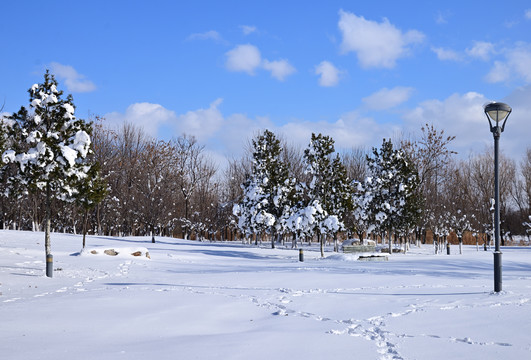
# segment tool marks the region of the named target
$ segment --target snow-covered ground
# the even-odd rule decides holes
[[[53,278],[45,278],[44,233],[0,231],[0,357],[4,359],[359,359],[531,359],[531,247],[503,248],[503,293],[493,294],[493,256],[491,252],[477,251],[475,246],[466,247],[463,256],[454,247],[451,255],[433,255],[431,245],[413,249],[408,255],[393,254],[387,262],[357,262],[357,256],[329,253],[321,260],[318,252],[304,246],[304,262],[298,262],[299,250],[257,248],[236,243],[204,243],[157,237],[157,244],[151,244],[150,238],[87,237],[88,250],[80,254],[81,236],[52,234],[55,273]],[[103,255],[101,251],[113,248],[119,256]],[[141,250],[141,258],[128,255]],[[147,249],[151,259],[144,256]]]

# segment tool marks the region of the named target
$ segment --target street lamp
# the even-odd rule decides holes
[[[502,254],[500,250],[500,224],[499,201],[499,161],[498,157],[499,153],[499,138],[504,130],[507,119],[512,110],[510,106],[504,103],[494,102],[484,105],[484,110],[490,125],[490,130],[493,134],[494,138],[494,163],[495,189],[494,199],[495,203],[494,218],[494,232],[495,240],[494,263],[494,291],[499,293],[502,289]]]

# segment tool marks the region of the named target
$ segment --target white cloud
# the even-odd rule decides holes
[[[124,113],[113,112],[104,116],[108,124],[115,127],[126,121],[142,128],[150,136],[155,138],[159,136],[163,137],[167,137],[169,130],[174,136],[178,136],[184,133],[195,136],[199,141],[206,141],[222,127],[224,121],[223,116],[218,108],[223,99],[219,98],[214,101],[205,109],[192,110],[178,116],[174,111],[167,109],[159,104],[145,103],[136,103],[129,106]]]
[[[403,117],[408,128],[418,131],[423,124],[433,124],[439,129],[444,129],[446,135],[453,135],[457,137],[452,143],[452,149],[458,151],[459,157],[465,158],[471,153],[479,153],[492,148],[493,144],[493,137],[490,131],[488,121],[485,115],[483,105],[491,100],[502,101],[510,105],[513,109],[500,140],[500,151],[517,161],[522,158],[526,150],[530,146],[529,137],[531,133],[531,123],[528,118],[531,113],[531,104],[528,100],[531,96],[531,85],[517,89],[505,99],[488,99],[484,95],[473,92],[462,94],[454,94],[443,100],[429,100],[421,103]]]
[[[255,26],[241,25],[240,27],[244,35],[248,35],[252,33],[257,31],[257,28]]]
[[[195,33],[188,36],[187,40],[191,41],[196,40],[206,40],[223,41],[223,40],[221,36],[217,31],[212,30],[201,33]]]
[[[296,71],[294,67],[286,60],[282,59],[283,60],[274,61],[264,60],[262,64],[263,68],[271,72],[271,75],[275,78],[280,81],[284,81],[285,78],[290,75]]]
[[[525,43],[518,43],[512,48],[505,49],[502,51],[505,57],[505,61],[495,61],[494,66],[486,76],[486,80],[494,83],[507,81],[513,79],[522,81],[527,84],[531,83],[531,44]]]
[[[502,82],[506,81],[510,78],[511,74],[511,71],[509,67],[506,63],[499,61],[495,61],[493,66],[489,72],[485,77],[486,81],[491,83]]]
[[[229,71],[240,72],[244,72],[250,75],[254,75],[255,71],[262,63],[261,56],[259,49],[255,46],[248,44],[243,45],[239,45],[234,48],[226,53],[226,67]]]
[[[477,58],[481,60],[488,61],[490,57],[491,54],[494,53],[494,46],[491,42],[487,42],[477,41],[479,42],[474,42],[474,43],[473,47],[466,49],[466,53],[470,56],[474,58]]]
[[[399,127],[391,124],[379,124],[374,119],[362,116],[358,111],[352,111],[341,116],[337,121],[333,122],[321,121],[317,122],[303,121],[294,121],[287,123],[275,130],[280,134],[285,135],[289,138],[292,143],[298,145],[303,148],[306,148],[310,140],[312,133],[319,133],[330,136],[334,139],[336,150],[345,149],[349,149],[353,147],[364,147],[369,148],[375,146],[379,146],[384,137],[392,137],[399,129]]]
[[[223,117],[218,107],[222,102],[221,97],[210,104],[209,109],[200,109],[188,112],[179,116],[173,124],[172,124],[177,134],[186,133],[195,136],[200,141],[205,141],[207,140],[220,129],[224,121]]]
[[[431,49],[437,56],[439,60],[444,61],[460,61],[462,60],[462,56],[460,54],[453,50],[439,47],[432,47]]]
[[[217,138],[212,141],[222,146],[221,147],[220,151],[224,153],[225,155],[238,157],[243,155],[247,140],[251,138],[256,132],[266,129],[274,130],[275,127],[268,117],[259,116],[253,119],[244,114],[237,113],[226,116],[222,130],[218,133]]]
[[[517,76],[521,77],[527,83],[531,83],[531,45],[527,44],[519,44],[507,54],[507,62]]]
[[[223,169],[224,163],[224,157],[239,157],[243,155],[245,147],[249,140],[260,131],[268,129],[289,140],[293,144],[305,149],[313,132],[332,136],[336,143],[336,149],[346,149],[356,146],[379,146],[382,138],[391,136],[399,130],[398,126],[387,124],[378,124],[371,118],[363,117],[357,112],[346,113],[341,118],[334,122],[321,121],[317,122],[294,120],[282,125],[276,125],[267,117],[258,116],[253,119],[244,114],[235,113],[225,116],[219,108],[222,103],[222,99],[216,99],[207,108],[188,111],[182,114],[178,114],[158,104],[144,103],[131,104],[124,113],[111,113],[104,115],[107,125],[115,128],[126,121],[143,128],[148,135],[166,140],[179,136],[184,133],[195,136],[200,143],[205,146],[205,150]]]
[[[141,103],[136,103],[129,106],[124,113],[114,112],[106,114],[104,117],[108,126],[115,127],[115,128],[119,126],[125,121],[142,128],[149,136],[156,138],[160,127],[166,124],[169,124],[177,119],[176,114],[172,111],[165,108],[161,105],[151,103],[143,102]]]
[[[488,100],[484,95],[474,92],[469,92],[464,94],[454,94],[443,100],[434,99],[422,102],[414,109],[408,112],[403,116],[409,128],[413,130],[417,130],[425,124],[432,124],[439,129],[444,129],[445,134],[457,136],[452,143],[453,148],[466,157],[471,150],[482,151],[486,145],[490,144],[492,138],[484,112],[483,106]]]
[[[332,87],[338,84],[340,79],[341,71],[334,66],[331,62],[327,61],[323,61],[315,67],[315,74],[320,75],[319,80],[319,85],[325,87]]]
[[[463,94],[454,94],[444,100],[434,99],[425,101],[403,114],[403,122],[383,123],[363,115],[362,110],[345,113],[336,121],[318,121],[292,120],[282,125],[276,125],[267,117],[258,117],[251,118],[244,114],[237,113],[224,115],[220,109],[223,99],[216,99],[207,107],[185,112],[178,115],[158,104],[139,103],[129,106],[124,114],[112,113],[104,116],[112,124],[118,124],[125,120],[143,127],[148,134],[168,140],[184,133],[195,136],[204,147],[206,152],[223,170],[227,157],[239,157],[243,155],[246,144],[259,131],[268,129],[285,138],[291,143],[304,149],[308,144],[312,132],[331,136],[335,141],[336,149],[348,149],[352,147],[379,147],[383,138],[392,138],[399,134],[418,133],[421,126],[432,123],[438,129],[444,129],[446,135],[457,135],[450,147],[460,153],[460,157],[465,158],[471,152],[483,152],[487,146],[492,146],[493,141],[484,112],[483,106],[489,99],[479,93],[470,92]],[[528,134],[531,133],[531,124],[528,120],[531,109],[531,105],[528,100],[531,96],[531,85],[518,89],[506,99],[492,99],[506,102],[514,108],[501,140],[501,150],[514,159],[520,159],[529,144]],[[367,104],[381,99],[380,107],[394,106],[410,96],[411,88],[398,87],[389,90],[384,89],[363,100]]]
[[[397,106],[407,101],[410,97],[414,89],[410,87],[403,87],[397,86],[397,87],[390,89],[385,88],[369,96],[362,99],[368,108],[375,110],[384,110],[392,108]]]
[[[343,37],[341,48],[344,53],[355,52],[362,67],[367,68],[375,67],[380,68],[394,68],[398,59],[408,55],[410,51],[410,45],[422,42],[425,35],[418,31],[414,30],[403,32],[390,23],[385,17],[381,23],[365,19],[364,17],[340,10],[339,14],[340,18],[338,25]]]
[[[531,103],[529,100],[531,97],[531,84],[523,87],[520,87],[504,99],[500,99],[512,107],[513,111],[507,121],[505,129],[500,140],[500,148],[506,153],[518,162],[524,155],[527,149],[531,148],[531,143],[529,140],[529,134],[531,134],[531,121],[529,121],[531,114]]]
[[[256,70],[260,68],[270,71],[273,77],[280,81],[284,81],[286,77],[297,71],[289,62],[290,61],[284,59],[272,61],[266,59],[262,59],[259,49],[253,45],[247,44],[245,45],[239,45],[226,53],[226,67],[229,71],[240,72],[244,72],[250,75],[255,75]]]
[[[246,142],[255,132],[267,128],[275,129],[267,117],[259,117],[252,119],[242,114],[233,114],[225,118],[219,108],[223,100],[219,98],[212,102],[208,107],[188,111],[182,114],[177,114],[159,104],[145,103],[136,103],[129,106],[124,113],[115,112],[104,115],[106,126],[116,129],[126,121],[142,128],[148,136],[167,140],[185,134],[194,136],[206,149],[213,159],[219,161],[225,156],[242,156]]]
[[[526,11],[525,9],[525,18],[529,20],[531,20],[531,9],[527,9]]]
[[[73,92],[90,92],[95,90],[96,88],[95,84],[91,81],[86,79],[84,75],[78,73],[72,66],[66,65],[61,64],[53,61],[50,65],[50,69],[52,73],[59,79],[63,79],[68,91]]]

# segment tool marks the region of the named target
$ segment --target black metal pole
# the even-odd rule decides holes
[[[495,240],[494,263],[494,291],[498,292],[502,291],[502,253],[500,250],[500,220],[499,197],[499,140],[501,133],[501,129],[499,125],[493,128],[494,142],[494,165],[495,187],[495,203],[494,220]]]

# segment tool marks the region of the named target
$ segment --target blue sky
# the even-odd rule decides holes
[[[3,111],[15,111],[27,103],[27,91],[33,83],[40,82],[46,68],[56,74],[61,88],[74,96],[78,117],[103,116],[111,127],[126,119],[143,127],[150,135],[165,139],[185,133],[196,136],[217,161],[227,156],[239,156],[246,141],[260,129],[269,128],[296,144],[306,146],[312,132],[321,132],[335,138],[337,148],[380,146],[383,137],[419,134],[421,124],[430,123],[456,137],[454,148],[462,157],[485,150],[493,142],[481,105],[492,100],[505,102],[514,107],[500,145],[503,151],[518,161],[531,141],[531,3],[524,1],[325,1],[106,1],[4,2],[1,7],[0,101],[5,103]]]

